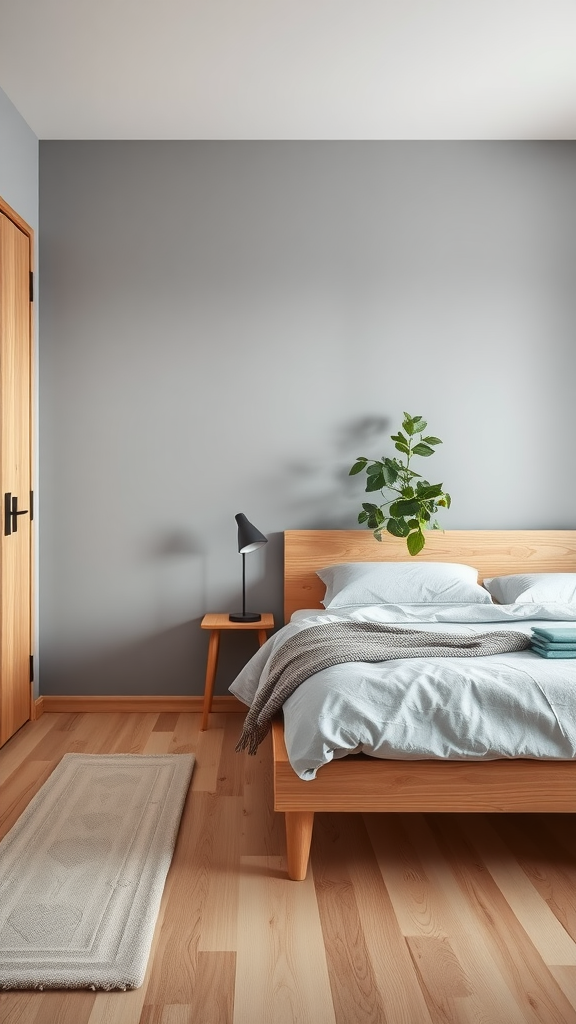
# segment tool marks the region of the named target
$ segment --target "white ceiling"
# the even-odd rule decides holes
[[[0,0],[0,85],[40,139],[576,139],[576,0]]]

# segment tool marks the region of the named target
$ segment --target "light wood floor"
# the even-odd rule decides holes
[[[451,1024],[576,1023],[576,825],[567,815],[317,815],[308,878],[301,883],[286,880],[283,820],[272,812],[269,740],[254,757],[233,752],[243,717],[237,714],[213,715],[209,732],[199,733],[200,714],[46,714],[23,728],[0,752],[0,835],[4,835],[65,752],[195,752],[197,761],[166,886],[145,984],[131,993],[1,992],[1,1024]]]

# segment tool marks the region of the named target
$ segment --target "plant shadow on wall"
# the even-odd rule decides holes
[[[358,450],[382,444],[382,435],[390,429],[391,419],[384,416],[367,416],[347,423],[330,436],[333,451],[329,456],[318,457],[313,461],[303,459],[286,464],[283,473],[283,490],[286,496],[283,507],[295,510],[292,518],[295,528],[322,529],[350,529],[357,520],[355,515],[357,484],[348,477],[350,464]],[[354,507],[350,501],[354,498]]]

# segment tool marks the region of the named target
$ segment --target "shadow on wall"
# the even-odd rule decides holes
[[[208,632],[201,630],[198,618],[130,644],[72,661],[64,666],[43,666],[41,695],[191,696],[203,695],[208,641]],[[229,686],[240,669],[256,651],[255,634],[222,634],[215,693],[227,694]]]
[[[176,528],[165,533],[153,540],[147,552],[150,557],[156,559],[177,558],[204,555],[204,547],[192,532]]]
[[[392,426],[392,417],[372,415],[345,423],[336,433],[332,445],[333,450],[323,463],[299,461],[287,464],[283,478],[286,492],[293,497],[284,504],[299,515],[298,529],[350,529],[359,528],[357,518],[363,492],[358,486],[358,481],[350,477],[349,470],[359,455],[364,455],[370,459],[386,454],[393,455],[394,451],[390,441]]]
[[[139,640],[68,658],[64,655],[52,660],[46,654],[43,659],[40,688],[43,695],[117,695],[122,696],[161,695],[203,695],[209,634],[201,628],[202,614],[183,623],[151,634]],[[247,568],[247,608],[256,611],[272,611],[278,628],[283,623],[283,533],[268,534],[269,543],[264,547],[265,567],[259,579],[253,579],[252,570]],[[253,632],[222,632],[215,694],[228,694],[228,688],[238,673],[257,650],[257,634]],[[169,534],[155,546],[158,557],[187,555],[190,549],[188,540]],[[238,588],[233,597],[224,594],[217,607],[204,608],[202,613],[210,611],[233,611],[241,603],[240,566],[238,562]]]
[[[43,694],[124,695],[158,695],[189,694],[195,692],[194,683],[198,686],[202,672],[198,657],[194,657],[195,635],[200,632],[200,620],[196,619],[157,633],[138,641],[68,661],[63,665],[43,665],[41,690]]]

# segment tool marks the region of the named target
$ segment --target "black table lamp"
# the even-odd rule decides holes
[[[254,525],[249,522],[243,512],[235,515],[238,526],[238,550],[242,557],[242,613],[229,613],[229,620],[235,622],[255,622],[261,619],[261,613],[246,612],[245,595],[245,554],[255,550],[267,543],[267,539]]]

